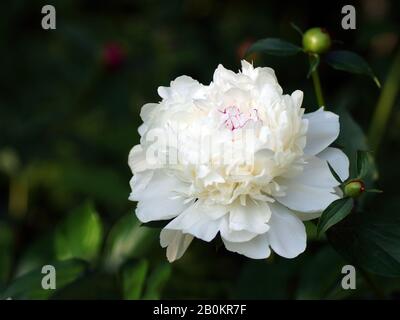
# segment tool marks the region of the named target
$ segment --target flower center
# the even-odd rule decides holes
[[[230,106],[222,110],[218,111],[222,113],[222,122],[224,123],[225,127],[232,131],[243,127],[250,122],[255,122],[259,120],[258,113],[257,109],[252,109],[248,112],[243,112],[236,106]]]

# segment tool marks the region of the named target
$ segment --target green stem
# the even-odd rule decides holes
[[[368,136],[370,147],[376,152],[377,152],[385,130],[393,106],[397,95],[399,90],[400,74],[400,49],[397,53],[393,63],[389,70],[389,72],[374,112],[369,130]]]
[[[325,106],[322,90],[320,80],[318,71],[318,67],[316,67],[311,73],[312,81],[313,79],[314,88],[317,100],[318,105],[321,107],[321,106]],[[311,64],[311,59],[310,62]]]

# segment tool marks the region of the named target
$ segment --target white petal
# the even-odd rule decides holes
[[[244,230],[238,231],[233,230],[229,228],[229,218],[226,216],[221,219],[220,232],[222,239],[225,240],[232,242],[245,242],[250,240],[257,236],[257,233],[252,232]]]
[[[130,200],[138,201],[136,210],[136,214],[140,221],[145,222],[156,220],[161,220],[170,219],[176,216],[189,206],[192,204],[190,203],[185,203],[184,199],[175,197],[179,191],[186,187],[185,184],[176,178],[168,175],[164,172],[160,170],[156,170],[144,189],[141,189],[139,193],[134,189],[132,192]]]
[[[151,121],[151,120],[157,113],[158,108],[159,110],[159,104],[153,103],[148,103],[144,105],[143,105],[140,112],[140,116],[144,123]]]
[[[149,167],[146,161],[146,154],[144,150],[141,145],[136,145],[130,150],[128,158],[128,164],[131,169],[132,173],[140,172],[150,168]]]
[[[153,170],[147,170],[134,174],[132,177],[130,181],[131,192],[129,198],[129,200],[134,201],[136,201],[138,195],[145,190],[147,186],[150,182],[153,176],[154,172]]]
[[[281,197],[276,197],[276,200],[293,210],[303,212],[315,212],[322,211],[332,202],[340,198],[336,192],[335,187],[340,184],[332,175],[326,161],[322,160],[317,157],[310,157],[305,165],[302,173],[291,178],[283,178],[279,181],[285,186],[286,186],[285,195]]]
[[[321,188],[325,188],[333,191],[333,187],[334,187],[340,184],[333,176],[328,166],[327,162],[318,158],[318,157],[312,156],[306,160],[306,164],[304,165],[302,173],[296,176],[285,179],[293,182],[297,184],[302,184],[308,186],[316,187]],[[287,191],[290,192],[290,190]]]
[[[295,106],[298,108],[300,108],[302,104],[303,100],[303,96],[304,96],[303,92],[299,90],[295,90],[291,95],[291,97]]]
[[[306,246],[306,232],[305,227],[301,220],[294,215],[290,210],[278,204],[272,204],[271,206],[272,214],[270,222],[270,229],[267,233],[268,239],[272,250],[282,257],[289,258],[294,258],[305,250]]]
[[[269,257],[271,252],[269,247],[269,243],[266,234],[262,234],[257,236],[251,240],[244,242],[232,242],[222,239],[227,250],[241,254],[253,259],[263,259]]]
[[[148,128],[148,126],[144,123],[142,124],[138,127],[138,132],[141,137],[143,137],[143,135],[147,132]]]
[[[207,215],[213,220],[219,219],[226,214],[229,209],[226,206],[222,205],[216,205],[206,206],[205,204],[205,210]]]
[[[267,223],[270,218],[271,214],[269,206],[264,202],[260,201],[256,203],[251,200],[247,201],[245,207],[239,204],[233,207],[230,212],[229,217],[229,227],[231,230],[238,231],[244,230],[252,232],[259,234],[265,233],[269,228]]]
[[[198,201],[192,205],[183,212],[166,226],[166,229],[179,230],[185,233],[191,234],[197,238],[201,239],[208,242],[214,239],[219,230],[220,224],[220,220],[212,220],[207,213],[204,206]]]
[[[213,82],[220,85],[227,85],[231,83],[235,83],[235,80],[237,76],[234,72],[223,67],[224,66],[220,64],[215,71],[213,77]]]
[[[339,134],[340,127],[339,122],[339,118],[335,113],[325,111],[321,108],[313,113],[304,114],[304,118],[308,120],[308,125],[306,146],[303,152],[307,155],[315,155],[327,148],[331,143],[335,141]]]
[[[334,193],[334,189],[329,189],[317,187],[309,186],[302,184],[291,182],[286,183],[287,190],[285,191],[286,195],[282,197],[276,197],[275,199],[282,204],[293,210],[304,212],[317,212],[325,210],[328,205],[341,197]]]
[[[345,154],[340,149],[334,148],[329,147],[317,155],[317,157],[318,157],[327,161],[328,161],[331,166],[343,181],[345,181],[349,176],[349,160]]]
[[[188,76],[179,76],[174,80],[170,83],[170,87],[164,87],[160,86],[158,89],[158,93],[160,97],[166,100],[171,99],[175,101],[187,101],[196,98],[200,98],[201,94],[202,85],[196,80]]]
[[[193,235],[183,234],[182,232],[174,230],[162,229],[160,235],[160,243],[163,248],[167,247],[166,255],[169,262],[172,262],[182,257],[185,252],[193,239]]]

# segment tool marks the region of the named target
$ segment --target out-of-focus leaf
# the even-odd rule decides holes
[[[356,158],[356,154],[358,150],[366,150],[368,149],[366,137],[358,124],[354,120],[347,110],[343,108],[338,110],[340,125],[340,133],[338,138],[335,142],[345,147],[343,150],[349,158],[350,162],[350,176],[357,176]]]
[[[271,55],[282,56],[287,56],[294,55],[302,51],[302,48],[298,46],[284,40],[277,38],[267,38],[255,42],[253,45],[251,45],[246,54],[250,54],[256,52],[264,52]]]
[[[47,275],[42,273],[42,267],[33,270],[20,277],[15,279],[1,295],[0,294],[1,299],[6,299],[10,297],[13,299],[47,299],[57,291],[73,281],[83,274],[87,267],[87,265],[84,261],[73,259],[74,260],[58,261],[60,262],[48,263],[54,267],[56,272],[56,289],[42,289],[42,279]]]
[[[20,161],[17,154],[15,150],[11,148],[2,148],[4,149],[0,149],[0,172],[3,172],[9,175],[15,174],[18,169],[20,166]]]
[[[359,150],[357,152],[357,163],[356,161],[357,169],[357,177],[361,179],[365,178],[370,170],[370,159],[371,155],[368,152]]]
[[[90,203],[88,203],[76,209],[70,214],[66,218],[58,227],[55,234],[55,252],[58,259],[64,260],[72,258],[80,258],[89,261],[93,260],[98,254],[102,243],[103,233],[102,223],[98,214]]]
[[[350,213],[353,207],[353,198],[343,198],[335,201],[330,204],[324,211],[321,216],[319,220],[317,229],[317,233],[320,234],[327,231],[328,229],[342,220]]]
[[[147,274],[148,270],[148,261],[143,259],[138,261],[128,261],[122,268],[121,275],[123,294],[124,299],[131,300],[135,300],[140,299],[144,287]]]
[[[168,263],[162,263],[153,270],[148,279],[145,292],[143,298],[146,299],[160,299],[162,294],[163,289],[169,279],[171,275],[171,265]]]
[[[9,225],[5,223],[0,221],[0,284],[6,282],[10,274],[11,269],[12,257],[12,253],[14,242],[14,237],[12,229]]]
[[[400,276],[400,216],[398,210],[385,210],[387,211],[359,212],[349,217],[333,227],[327,232],[328,238],[336,250],[346,258],[349,262],[370,272],[385,276]]]
[[[292,280],[294,276],[299,270],[301,263],[301,259],[283,260],[277,257],[276,261],[263,260],[257,261],[247,261],[239,277],[237,285],[233,297],[235,299],[287,299],[292,298]]]
[[[342,277],[341,270],[344,264],[344,261],[331,247],[327,246],[319,251],[317,254],[312,256],[304,265],[300,274],[300,278],[296,295],[296,299],[322,299],[324,298],[337,287],[341,287],[340,281]],[[348,293],[353,290],[347,290]]]
[[[18,277],[32,270],[44,265],[49,261],[55,260],[54,245],[54,240],[53,233],[48,233],[36,239],[23,253],[20,259],[19,258],[16,274]]]
[[[145,252],[148,250],[149,246],[153,245],[158,239],[159,230],[141,227],[141,224],[133,213],[129,213],[120,218],[112,228],[106,241],[105,256],[105,262],[106,269],[112,271],[117,269],[126,259],[133,257],[138,258]]]
[[[117,280],[114,275],[99,272],[95,272],[79,278],[69,284],[62,289],[57,292],[50,298],[56,300],[68,300],[72,299],[85,300],[100,300],[121,299],[121,295]]]
[[[121,202],[126,199],[126,195],[129,191],[125,182],[115,171],[109,168],[105,168],[94,166],[85,166],[81,164],[68,163],[58,167],[60,188],[64,192],[71,192],[81,194],[92,199],[105,202],[118,208]]]
[[[350,51],[342,50],[337,51],[332,51],[327,55],[326,59],[327,63],[335,69],[357,74],[360,74],[368,76],[372,78],[378,87],[380,87],[380,83],[379,81],[366,61],[362,57],[355,53]]]

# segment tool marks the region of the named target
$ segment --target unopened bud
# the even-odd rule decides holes
[[[346,196],[350,196],[348,197],[356,198],[360,196],[365,190],[365,186],[362,180],[353,180],[351,181],[345,185],[344,190],[345,197]]]
[[[303,36],[303,48],[306,52],[310,53],[319,54],[323,53],[329,50],[331,46],[331,38],[329,34],[326,29],[320,28],[312,28],[306,31]]]

